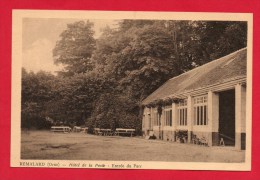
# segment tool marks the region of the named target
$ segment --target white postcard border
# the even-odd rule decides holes
[[[121,169],[153,169],[198,170],[214,170],[251,171],[251,157],[252,107],[252,57],[253,15],[249,13],[210,13],[176,12],[154,12],[124,11],[87,11],[53,10],[13,10],[12,35],[12,81],[11,114],[11,167],[27,167],[56,168],[88,168]],[[21,144],[21,112],[21,78],[22,56],[22,18],[61,18],[84,19],[134,19],[175,20],[199,20],[248,21],[248,37],[247,56],[248,60],[247,69],[248,74],[247,79],[247,100],[246,133],[246,148],[245,163],[220,163],[198,162],[183,162],[139,161],[113,161],[63,160],[20,160]],[[121,166],[112,166],[116,164]]]

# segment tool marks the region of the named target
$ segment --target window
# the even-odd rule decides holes
[[[148,115],[148,128],[151,129],[152,127],[152,122],[150,112]]]
[[[165,118],[164,119],[165,126],[172,126],[172,106],[165,106],[164,115]]]
[[[159,126],[159,115],[156,110],[154,113],[154,124],[153,122],[154,126]]]
[[[177,108],[178,110],[178,125],[183,126],[187,126],[187,99],[180,101]]]
[[[153,111],[151,107],[150,121],[151,126],[151,130],[152,129],[154,125],[153,115]]]
[[[208,124],[208,120],[207,115],[208,115],[207,111],[208,113],[207,104],[207,96],[200,96],[202,97],[198,97],[194,98],[194,125],[206,125]]]

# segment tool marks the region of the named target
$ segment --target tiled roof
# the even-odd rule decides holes
[[[171,79],[170,79],[150,95],[141,103],[144,105],[159,99],[167,98],[171,95],[176,94],[181,94],[188,91],[195,90],[199,88],[205,87],[230,80],[231,79],[246,77],[247,72],[247,48],[243,48],[219,59],[215,60],[184,73]]]

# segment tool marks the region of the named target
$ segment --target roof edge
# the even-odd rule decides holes
[[[145,100],[147,99],[152,95],[158,91],[163,87],[170,81],[180,77],[188,73],[192,73],[191,72],[199,69],[214,63],[217,61],[223,60],[238,53],[247,49],[247,47],[244,47],[229,54],[219,58],[211,61],[202,65],[192,69],[179,75],[172,78],[171,78],[164,83],[148,96],[143,100],[141,104],[144,105],[148,104],[143,102],[147,101]],[[212,86],[214,86],[213,84]],[[163,98],[165,98],[164,96]]]
[[[244,50],[248,48],[247,47],[243,47],[245,48],[240,49],[229,54],[224,56],[217,59],[215,59],[211,61],[200,66],[194,68],[188,71],[181,74],[170,79],[168,80],[172,80],[176,78],[191,72],[196,70],[200,68],[202,68],[208,65],[212,64],[217,61],[222,60],[230,56],[232,56],[237,53],[239,53],[239,52]]]

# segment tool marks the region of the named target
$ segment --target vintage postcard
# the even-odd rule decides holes
[[[12,39],[12,82],[11,137],[11,166],[15,167],[131,169],[218,170],[251,171],[252,83],[252,51],[253,15],[248,13],[212,13],[170,12],[89,11],[13,10]]]

